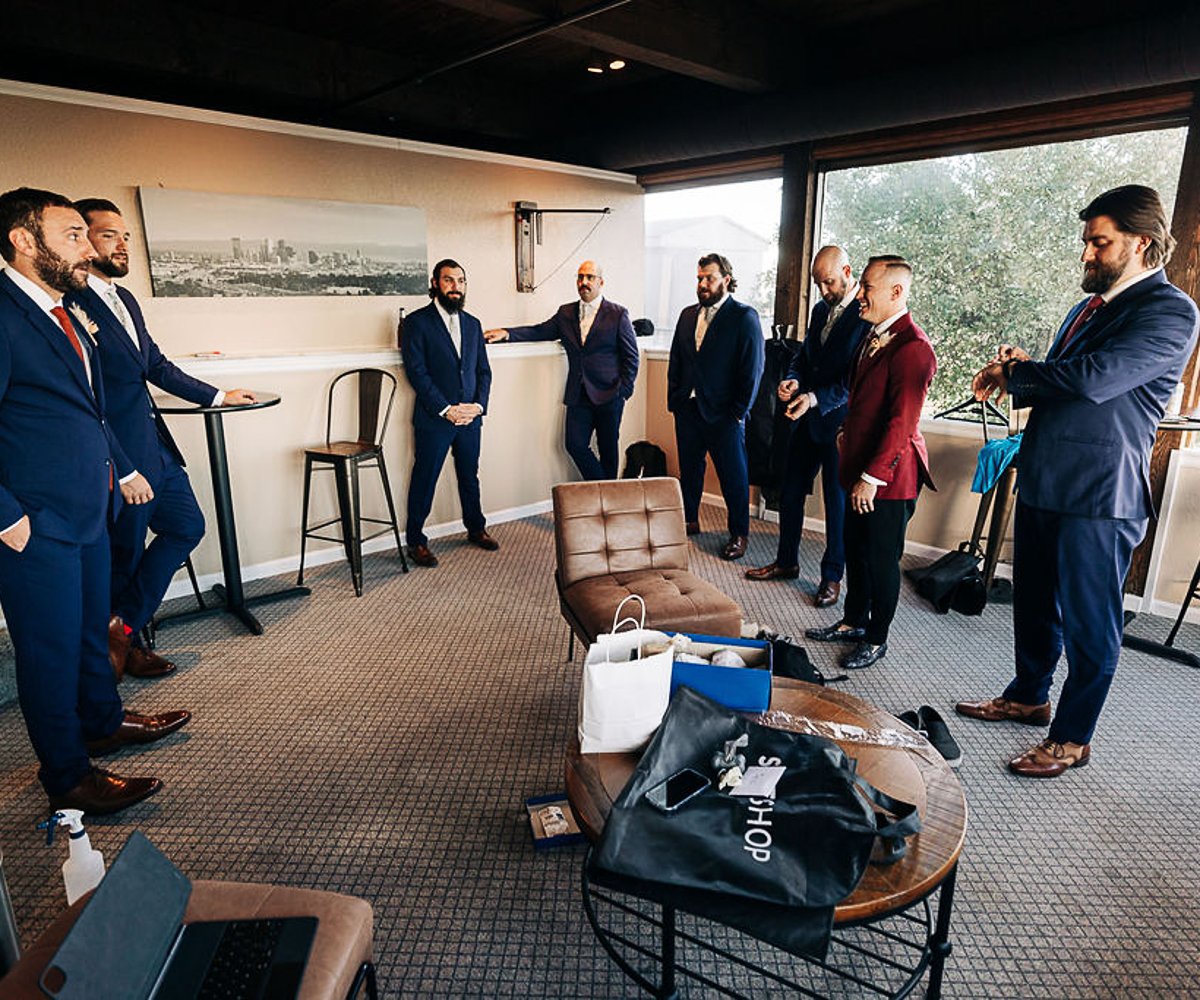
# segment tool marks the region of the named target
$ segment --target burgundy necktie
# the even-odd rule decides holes
[[[1077,316],[1062,339],[1056,352],[1056,356],[1061,356],[1065,351],[1075,336],[1092,317],[1104,304],[1104,298],[1098,294],[1092,296]]]
[[[81,344],[65,309],[59,305],[51,309],[51,313],[56,319],[72,346],[75,352],[86,367],[85,355]]]

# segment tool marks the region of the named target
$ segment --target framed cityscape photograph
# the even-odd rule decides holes
[[[427,244],[425,211],[415,207],[264,196],[232,195],[141,186],[139,197],[148,246],[153,293],[158,297],[350,296],[422,294],[427,288]]]

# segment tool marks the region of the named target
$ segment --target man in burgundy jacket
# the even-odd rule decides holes
[[[928,388],[937,367],[929,337],[912,321],[907,304],[913,269],[901,256],[873,256],[862,274],[858,295],[861,318],[872,324],[851,376],[847,416],[840,436],[840,479],[848,497],[845,531],[847,588],[843,620],[827,627],[806,629],[806,636],[814,640],[857,644],[841,665],[846,669],[866,668],[886,655],[888,633],[898,602],[901,580],[899,564],[903,551],[906,528],[922,484],[935,489],[929,470],[928,453],[918,425]]]

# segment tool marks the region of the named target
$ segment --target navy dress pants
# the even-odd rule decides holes
[[[409,484],[405,538],[408,546],[425,545],[429,542],[423,528],[431,508],[439,476],[448,453],[452,453],[464,526],[471,533],[482,531],[486,526],[481,507],[478,467],[480,452],[482,418],[478,417],[468,425],[458,426],[443,418],[429,416],[417,406],[414,418],[414,464]]]
[[[1148,520],[1092,518],[1061,514],[1027,506],[1018,499],[1015,510],[1013,604],[1016,675],[1002,696],[1021,704],[1038,705],[1047,702],[1055,668],[1064,650],[1069,670],[1048,735],[1053,741],[1089,744],[1118,663],[1123,631],[1123,587],[1133,550],[1145,535]]]
[[[112,735],[122,721],[123,711],[107,649],[109,615],[110,552],[107,534],[84,546],[39,535],[36,526],[26,548],[19,554],[0,542],[0,599],[15,653],[18,697],[33,748],[40,763],[39,778],[49,796],[60,795],[77,785],[92,769],[84,742]]]
[[[685,519],[690,522],[698,521],[707,463],[706,456],[711,456],[726,505],[728,531],[731,536],[747,536],[749,532],[749,484],[744,422],[730,417],[709,423],[701,415],[694,399],[689,399],[675,415],[675,427]]]
[[[597,404],[585,399],[566,406],[565,425],[565,448],[585,480],[617,479],[619,460],[618,443],[624,400],[618,395],[606,403]],[[599,456],[591,450],[591,441],[594,433]]]
[[[846,510],[846,495],[839,482],[839,461],[836,440],[816,441],[811,438],[803,418],[791,433],[780,493],[780,528],[776,559],[777,566],[788,568],[797,566],[806,499],[812,492],[816,474],[821,473],[825,520],[825,549],[821,560],[820,573],[822,581],[840,582],[844,573],[846,559],[844,533]]]

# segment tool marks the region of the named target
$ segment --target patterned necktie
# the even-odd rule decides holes
[[[133,338],[135,344],[137,344],[136,330],[133,325],[132,320],[118,294],[114,285],[109,285],[105,291],[105,299],[111,310],[129,335]]]
[[[702,346],[706,333],[712,317],[713,307],[709,306],[701,307],[698,315],[695,334],[696,350],[699,351]]]
[[[1056,357],[1061,356],[1066,350],[1076,335],[1092,317],[1105,303],[1103,297],[1098,294],[1092,296],[1077,316],[1063,337],[1055,353]]]
[[[65,309],[61,306],[56,306],[49,311],[55,317],[78,357],[84,365],[86,372],[87,366],[83,348]]]
[[[580,323],[581,343],[585,344],[594,318],[594,306],[590,303],[581,302],[580,317]]]
[[[840,303],[830,310],[829,316],[820,334],[820,344],[825,344],[833,328],[836,324],[844,310],[844,306]]]

